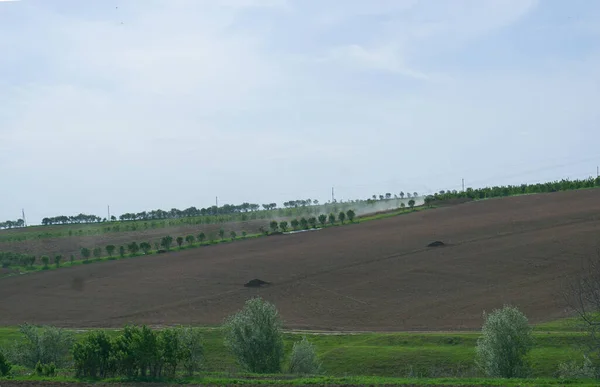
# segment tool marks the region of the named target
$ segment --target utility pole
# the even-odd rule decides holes
[[[332,187],[332,203],[335,202],[334,191],[334,187]]]
[[[600,166],[597,166],[597,178],[600,177]]]
[[[218,215],[218,207],[219,209],[218,204],[218,198],[216,195],[215,199],[216,207],[216,211]]]
[[[27,224],[25,214],[24,209],[22,209],[22,218],[24,223],[24,227],[27,227]]]
[[[465,189],[464,182],[464,178],[462,178],[462,190],[464,193]]]
[[[107,205],[107,221],[109,222],[111,221],[110,212],[110,205]]]

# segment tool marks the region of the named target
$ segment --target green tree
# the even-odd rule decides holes
[[[314,217],[310,217],[308,220],[308,222],[312,228],[316,228],[317,223],[317,219]]]
[[[298,220],[297,219],[293,219],[292,221],[291,219],[291,225],[294,230],[297,230],[298,229],[300,224]]]
[[[30,368],[34,368],[36,364],[40,363],[44,365],[52,363],[61,368],[68,365],[70,351],[75,340],[74,334],[70,331],[50,326],[38,327],[28,324],[24,324],[19,327],[19,331],[22,337],[15,344],[13,355],[15,358],[15,363]]]
[[[222,241],[223,239],[224,241],[225,230],[222,228],[220,228],[218,233]]]
[[[531,328],[525,315],[514,306],[505,306],[501,309],[494,311],[488,315],[484,315],[484,323],[482,329],[482,335],[477,343],[476,352],[476,363],[490,377],[512,378],[517,377],[527,377],[529,370],[527,355],[533,344]]]
[[[234,241],[235,241],[235,240],[237,236],[236,232],[235,231],[231,231],[230,234],[231,240]]]
[[[247,235],[247,232],[246,231],[242,231],[242,238],[245,239],[246,239]]]
[[[282,323],[277,310],[274,305],[258,297],[247,301],[241,311],[227,319],[224,325],[225,343],[237,360],[239,364],[252,373],[280,373],[284,351],[281,327]]]
[[[95,247],[92,253],[95,258],[100,258],[102,254],[102,249],[99,247]]]
[[[302,340],[293,344],[292,353],[290,358],[289,371],[292,374],[311,375],[320,374],[321,364],[317,356],[316,349],[313,344],[309,342],[305,336],[302,339]]]
[[[327,216],[323,214],[321,214],[318,216],[318,220],[322,227],[324,227],[327,221]]]
[[[204,232],[202,232],[198,234],[197,237],[198,242],[201,244],[206,240],[206,236]]]
[[[126,251],[125,247],[121,245],[119,248],[119,254],[121,258],[124,258],[125,257]]]
[[[192,376],[194,372],[200,369],[204,356],[204,349],[202,343],[202,333],[199,329],[186,327],[184,328],[178,328],[181,358],[182,364],[187,376]]]
[[[140,247],[139,246],[136,242],[131,242],[131,243],[127,245],[127,248],[130,253],[131,256],[135,256],[139,251]]]
[[[274,220],[272,221],[271,221],[269,225],[271,230],[271,232],[276,232],[278,230],[279,226],[278,222]]]
[[[81,248],[80,252],[81,252],[82,257],[87,260],[90,258],[91,252],[89,248]]]
[[[401,204],[400,202],[400,207],[401,209],[405,209],[406,206],[404,202],[402,202]]]
[[[173,238],[170,236],[166,236],[161,239],[161,247],[162,247],[166,250],[170,250],[171,246],[173,242]]]
[[[195,240],[195,237],[192,235],[187,235],[185,239],[189,246],[192,246]]]
[[[343,225],[346,217],[346,214],[342,211],[341,211],[338,216],[338,218]]]
[[[54,262],[56,266],[56,268],[59,268],[60,267],[60,263],[62,259],[62,255],[56,255],[54,258]]]
[[[408,201],[408,204],[411,209],[413,209],[415,205],[415,200],[412,199]]]
[[[184,238],[180,236],[179,235],[176,239],[176,242],[179,248],[180,250],[182,246],[184,241]]]
[[[50,267],[48,266],[49,262],[49,257],[44,255],[44,256],[41,257],[41,260],[43,264],[43,268],[46,269],[47,269]]]
[[[143,251],[144,255],[148,255],[151,250],[151,246],[150,243],[146,242],[141,242],[139,246],[142,251]]]
[[[328,217],[329,223],[332,225],[334,225],[336,220],[336,218],[334,214],[332,213],[330,213]]]
[[[107,253],[109,257],[112,257],[114,253],[115,249],[116,251],[116,246],[114,245],[107,245],[105,248]]]
[[[12,365],[8,360],[4,353],[0,350],[0,377],[7,376],[8,376],[12,368]]]
[[[349,209],[346,213],[346,215],[349,221],[352,222],[353,222],[356,214],[355,213],[352,209]]]
[[[303,229],[308,229],[309,227],[309,223],[307,219],[303,217],[300,219],[300,223]]]
[[[98,330],[96,331],[91,331],[73,345],[73,359],[77,377],[105,378],[113,375],[116,371],[116,364],[114,360],[115,352],[113,341],[104,331]]]
[[[288,228],[288,222],[286,221],[281,221],[279,224],[279,228],[284,232],[286,232]]]

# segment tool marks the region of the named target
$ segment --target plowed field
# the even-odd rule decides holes
[[[462,330],[480,328],[482,312],[509,303],[519,306],[534,323],[564,316],[565,309],[558,294],[564,276],[580,271],[583,259],[595,253],[600,239],[600,190],[583,190],[539,195],[523,196],[468,203],[358,224],[290,235],[281,235],[140,258],[79,266],[0,280],[0,325],[13,325],[25,322],[50,324],[68,327],[117,327],[129,322],[163,325],[176,323],[209,325],[221,323],[224,317],[239,309],[250,296],[259,295],[275,303],[288,328],[335,330]],[[269,286],[259,288],[243,287],[245,283],[255,278],[270,282]],[[427,244],[436,239],[447,245],[428,249]],[[75,278],[83,282],[83,286],[73,286]]]

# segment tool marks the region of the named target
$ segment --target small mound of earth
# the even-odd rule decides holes
[[[446,246],[444,245],[446,244],[441,241],[435,241],[430,243],[426,246],[429,247],[437,247]]]
[[[244,287],[260,287],[264,285],[270,285],[270,283],[259,279],[253,279],[251,280],[245,284],[244,283]]]

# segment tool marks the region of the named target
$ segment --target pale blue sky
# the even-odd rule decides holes
[[[220,203],[269,202],[311,197],[326,202],[334,185],[338,199],[364,198],[376,193],[407,191],[427,192],[460,188],[461,177],[471,186],[533,182],[595,175],[600,161],[600,1],[473,0],[469,1],[369,0],[61,0],[23,0],[0,3],[0,220],[16,219],[24,207],[31,223],[39,222],[42,217],[83,212],[104,215],[107,203],[115,214],[145,210],[211,206],[218,194]]]

